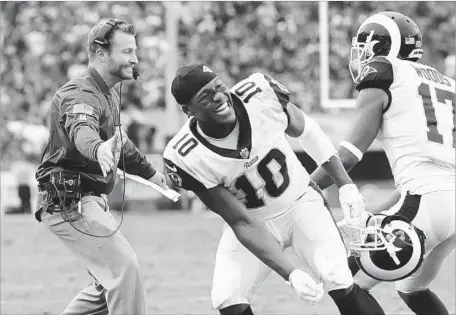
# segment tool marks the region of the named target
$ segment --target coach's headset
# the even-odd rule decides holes
[[[126,24],[126,22],[122,20],[118,19],[109,19],[103,26],[98,33],[97,37],[92,41],[95,43],[105,48],[109,47],[110,43],[108,42],[107,35],[118,25],[122,24]],[[126,184],[124,152],[122,149],[123,180],[123,189],[121,209],[121,219],[119,224],[115,230],[111,233],[107,235],[94,235],[80,230],[72,224],[72,220],[67,218],[72,227],[76,230],[83,234],[98,238],[106,238],[110,237],[116,233],[120,228],[123,222],[124,214],[124,205]],[[113,124],[118,127],[120,134],[121,143],[123,143],[122,131],[121,130],[120,115],[122,82],[121,80],[119,91],[119,104],[118,121]],[[136,81],[139,76],[139,72],[135,65],[133,68],[133,77]],[[65,211],[61,211],[63,215],[67,215]],[[106,210],[106,200],[105,202],[105,212]],[[114,173],[113,176],[117,176]]]

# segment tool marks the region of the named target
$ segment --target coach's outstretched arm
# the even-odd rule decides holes
[[[206,206],[214,212],[220,215],[233,230],[240,242],[266,264],[287,280],[292,271],[298,267],[294,265],[284,255],[280,246],[276,239],[256,220],[250,217],[244,204],[241,203],[229,190],[219,184],[215,187],[202,192],[197,192],[198,196]]]
[[[347,171],[349,171],[361,160],[364,153],[373,142],[379,130],[381,124],[384,107],[388,106],[388,95],[384,90],[377,88],[367,88],[360,91],[356,103],[356,114],[347,137],[342,141],[338,151],[339,158]],[[311,174],[311,178],[322,190],[332,185],[333,181],[325,168],[319,167]]]
[[[220,185],[212,188],[196,193],[203,203],[214,212],[220,215],[231,228],[240,242],[258,258],[284,278],[293,288],[300,297],[308,302],[313,303],[319,302],[323,295],[323,289],[322,284],[316,284],[314,280],[286,257],[281,247],[278,242],[266,228],[257,220],[250,217],[244,204],[237,199],[228,189]]]

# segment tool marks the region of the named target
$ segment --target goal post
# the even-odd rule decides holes
[[[320,75],[320,104],[323,109],[351,109],[355,107],[355,99],[331,99],[330,92],[330,87],[331,83],[329,61],[330,56],[329,35],[329,18],[328,9],[329,1],[319,1],[319,39]]]

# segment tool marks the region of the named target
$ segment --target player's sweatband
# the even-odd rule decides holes
[[[305,120],[305,124],[304,131],[297,139],[298,141],[306,152],[317,164],[319,166],[328,161],[332,156],[337,154],[336,150],[329,138],[315,121],[314,119],[303,113]]]
[[[356,146],[349,142],[344,140],[345,141],[341,141],[340,144],[342,146],[351,152],[358,160],[359,161],[362,159],[363,155],[362,151],[357,148]]]

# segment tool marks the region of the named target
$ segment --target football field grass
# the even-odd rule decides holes
[[[223,223],[220,218],[207,212],[192,213],[167,211],[147,214],[126,213],[121,230],[136,252],[140,262],[147,292],[148,314],[171,314],[175,315],[192,314],[219,314],[211,308],[210,293],[213,263],[217,244],[220,237]],[[1,315],[25,314],[58,314],[79,290],[92,280],[80,263],[64,245],[42,225],[37,223],[31,215],[6,215],[2,217],[1,235]],[[253,300],[252,307],[256,314],[273,314],[282,315],[295,314],[308,315],[313,314],[326,315],[338,313],[330,298],[326,295],[319,305],[311,306],[300,300],[276,273],[272,272],[260,288]],[[453,253],[432,287],[440,296],[449,309],[451,314],[455,314],[455,257]],[[392,284],[384,283],[372,290],[373,294],[384,308],[387,314],[411,314],[397,295]]]

